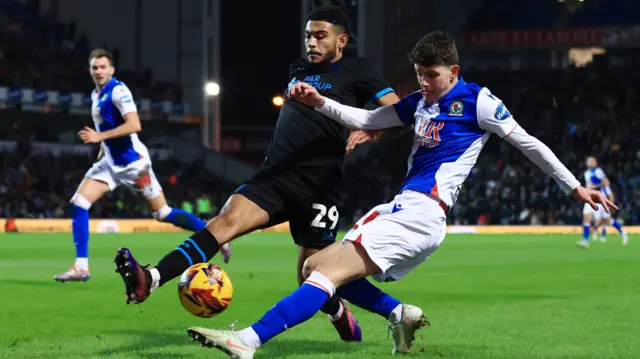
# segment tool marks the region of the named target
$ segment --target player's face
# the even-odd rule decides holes
[[[114,73],[114,67],[110,63],[108,58],[104,57],[97,58],[92,58],[90,61],[90,74],[96,86],[103,86],[110,81]]]
[[[323,63],[336,61],[341,57],[342,51],[348,40],[348,35],[340,32],[334,25],[324,21],[308,21],[305,30],[305,44],[307,60],[312,63]]]
[[[446,65],[423,66],[419,64],[414,64],[414,68],[416,73],[417,79],[420,85],[420,90],[423,97],[428,103],[435,103],[447,93],[455,84],[460,69],[458,65],[454,65],[450,66]]]
[[[593,157],[588,157],[586,163],[587,167],[591,169],[597,166],[597,162],[595,158]]]

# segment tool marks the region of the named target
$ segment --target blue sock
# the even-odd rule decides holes
[[[206,225],[204,221],[190,213],[180,209],[172,208],[171,212],[161,221],[171,223],[181,228],[195,232],[202,230]]]
[[[590,225],[588,224],[584,224],[583,227],[583,239],[584,241],[588,241],[589,239],[590,229]]]
[[[612,224],[613,227],[616,228],[616,229],[621,235],[623,232],[622,227],[615,219]]]
[[[89,227],[89,211],[74,204],[72,204],[72,229],[74,244],[76,248],[76,258],[88,258]]]
[[[604,237],[602,238],[606,237],[606,228],[604,225],[601,232],[601,237]]]
[[[363,278],[344,285],[336,290],[336,296],[347,300],[357,306],[368,311],[379,314],[387,320],[392,312],[398,305],[402,305],[400,301],[383,292],[367,280]]]
[[[251,327],[259,337],[262,344],[288,329],[309,319],[318,312],[327,299],[331,297],[335,291],[332,283],[323,275],[318,272],[314,272],[300,287],[288,296],[284,298],[266,313],[258,322],[254,323]]]

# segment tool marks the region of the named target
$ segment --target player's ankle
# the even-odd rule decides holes
[[[262,343],[258,335],[255,330],[251,327],[249,327],[244,329],[237,332],[238,336],[242,342],[246,345],[257,349],[258,348],[262,345]]]
[[[342,318],[343,314],[344,314],[345,308],[342,302],[343,301],[338,301],[338,307],[337,311],[332,314],[327,314],[331,321],[334,322],[335,322]]]
[[[88,271],[89,267],[88,266],[88,258],[76,258],[75,264],[74,264],[76,268],[86,271]]]
[[[390,314],[388,319],[391,324],[399,324],[402,319],[403,304],[399,304]]]
[[[153,268],[147,271],[149,272],[144,274],[148,275],[148,279],[150,279],[150,284],[149,291],[150,293],[154,291],[156,289],[160,287],[160,281],[161,277],[160,272],[155,268]]]

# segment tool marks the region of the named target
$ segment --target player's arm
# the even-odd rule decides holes
[[[353,151],[357,145],[371,141],[387,141],[401,136],[407,133],[407,127],[402,126],[400,127],[396,127],[383,130],[371,130],[367,131],[363,130],[351,130],[349,138],[348,136],[346,150],[348,154]],[[394,92],[390,92],[379,98],[374,102],[381,106],[396,104],[399,100],[398,96]]]
[[[496,134],[523,152],[529,159],[564,188],[572,193],[575,198],[587,202],[597,211],[597,203],[603,203],[606,211],[610,208],[618,209],[612,202],[607,200],[599,191],[590,190],[582,186],[572,173],[566,168],[552,151],[542,142],[529,134],[515,121],[503,103],[490,94],[481,92],[478,98],[477,109],[479,125],[485,130]]]
[[[401,126],[404,124],[397,115],[393,105],[389,105],[378,108],[372,111],[365,110],[343,105],[333,100],[324,97],[319,94],[315,88],[303,82],[299,82],[291,87],[290,92],[291,97],[309,106],[314,107],[317,111],[351,129],[366,130],[374,130]]]
[[[406,134],[410,131],[410,128],[406,126],[399,126],[401,127],[388,128],[381,132],[379,139],[383,141],[389,140],[400,137]],[[378,100],[377,103],[382,106],[390,105],[394,105],[400,101],[400,98],[393,92],[385,95]]]
[[[127,87],[121,85],[115,87],[112,92],[112,102],[123,118],[124,122],[123,124],[111,130],[101,132],[102,138],[104,140],[112,138],[123,137],[131,134],[141,132],[141,124],[139,116],[138,117],[137,107],[134,101],[131,93]]]
[[[379,71],[368,61],[361,58],[357,65],[356,74],[357,78],[356,87],[356,94],[358,98],[359,105],[356,107],[364,107],[365,103],[371,101],[379,106],[395,105],[400,99],[393,89]],[[385,129],[384,131],[380,130],[366,131],[366,134],[362,134],[358,137],[358,132],[349,137],[349,141],[347,141],[347,152],[358,144],[372,140],[380,140],[387,141],[405,134],[408,129],[404,126],[398,127]]]

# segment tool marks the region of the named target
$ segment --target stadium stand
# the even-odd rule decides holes
[[[530,70],[518,72],[464,72],[465,78],[488,87],[505,102],[518,121],[530,132],[552,147],[578,178],[582,179],[585,155],[597,155],[611,180],[621,209],[620,218],[627,224],[640,224],[640,142],[632,122],[640,112],[638,63],[628,63],[622,68],[602,69],[597,66],[559,70]],[[580,222],[582,207],[567,196],[551,179],[544,175],[516,150],[495,137],[488,143],[480,160],[461,191],[459,200],[450,213],[449,222],[457,224],[575,224]],[[86,71],[89,40],[75,31],[75,26],[36,16],[20,3],[0,0],[0,86],[44,88],[62,91],[86,91],[92,87],[89,77],[71,75]],[[18,151],[0,153],[0,217],[67,217],[67,201],[95,157],[66,154],[59,156],[30,153],[30,142],[41,139],[37,131],[25,136],[10,131],[2,133],[4,139],[19,140]],[[413,139],[407,136],[394,141],[365,145],[370,152],[348,165],[341,211],[341,225],[347,227],[374,205],[391,199],[399,188],[406,171],[406,160]],[[194,201],[204,193],[211,198],[214,208],[220,208],[234,186],[196,171],[196,165],[186,168],[170,161],[154,160],[154,168],[172,205],[178,207],[183,200]],[[150,217],[141,201],[124,189],[111,194],[92,208],[92,218]],[[173,84],[155,83],[149,69],[138,72],[122,70],[119,74],[136,95],[171,101],[182,98],[180,88]],[[542,13],[557,5],[557,1],[528,1],[523,2],[522,9]],[[574,25],[589,24],[594,9],[582,9],[568,21]],[[500,23],[502,28],[529,26],[515,17],[512,24]],[[484,4],[494,10],[491,16],[502,18],[493,5],[504,2],[493,0]],[[544,16],[536,16],[539,25],[546,25]],[[477,19],[490,19],[489,15],[473,17]],[[471,27],[487,28],[478,22]],[[498,23],[493,19],[485,24]]]

